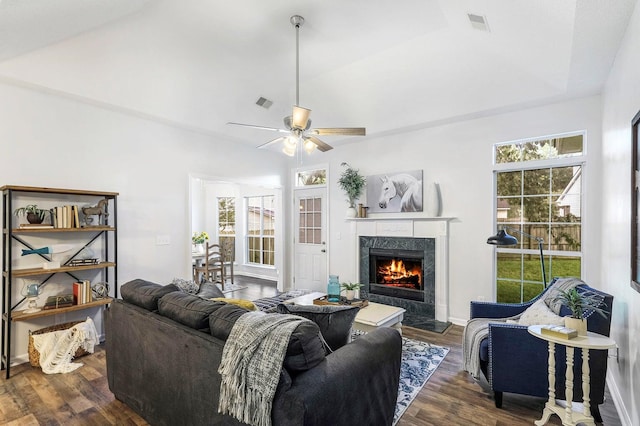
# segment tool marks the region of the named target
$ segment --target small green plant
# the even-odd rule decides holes
[[[34,204],[31,205],[28,205],[17,209],[13,212],[17,216],[24,216],[29,217],[29,215],[35,215],[41,222],[45,216],[46,210],[40,209]]]
[[[356,290],[362,287],[362,284],[358,283],[345,282],[340,284],[342,289],[349,291]]]
[[[604,304],[601,296],[595,293],[587,291],[579,292],[575,287],[568,290],[556,290],[556,294],[553,299],[554,302],[560,302],[571,310],[571,318],[583,319],[585,311],[591,310],[606,318],[608,312],[601,308]]]
[[[344,190],[347,195],[350,207],[355,207],[355,202],[362,194],[366,181],[364,177],[360,175],[358,170],[351,167],[346,163],[344,162],[340,165],[348,167],[343,172],[338,182],[342,190]]]

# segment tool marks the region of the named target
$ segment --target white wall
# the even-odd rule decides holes
[[[346,161],[366,176],[403,170],[423,169],[425,182],[435,181],[440,183],[443,202],[442,216],[457,218],[450,223],[450,320],[463,325],[469,317],[469,302],[484,296],[485,300],[494,300],[493,262],[494,248],[486,244],[487,237],[494,234],[493,223],[493,185],[492,144],[499,142],[583,130],[587,130],[588,163],[585,169],[586,214],[588,230],[585,234],[585,279],[599,288],[600,203],[598,197],[600,189],[601,102],[597,96],[520,111],[419,130],[404,134],[379,138],[368,138],[360,143],[352,144],[327,152],[323,158],[330,163],[330,204],[329,273],[339,275],[341,279],[356,281],[356,247],[354,222],[345,221],[346,199],[336,183],[343,169],[339,163]]]
[[[56,96],[0,83],[0,185],[42,186],[119,192],[118,207],[118,275],[119,285],[137,277],[166,284],[176,277],[191,277],[191,232],[189,174],[210,174],[283,185],[286,174],[285,158],[278,154],[215,140],[209,136],[198,134]],[[26,353],[27,330],[51,324],[50,318],[16,325],[13,336],[19,341],[12,352],[19,355]],[[156,245],[157,235],[170,236],[170,245]],[[54,320],[59,323],[70,319],[62,316]]]
[[[602,190],[602,264],[601,285],[604,290],[614,295],[614,309],[611,334],[619,346],[619,364],[613,361],[609,363],[610,386],[625,403],[617,408],[625,425],[640,425],[640,338],[640,294],[631,288],[630,259],[631,205],[631,160],[632,150],[631,120],[640,108],[640,22],[640,8],[636,7],[607,82],[603,95],[603,132],[602,157],[603,161]]]

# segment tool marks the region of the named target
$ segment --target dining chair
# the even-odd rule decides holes
[[[232,239],[226,239],[221,242],[222,252],[224,260],[223,264],[225,269],[224,273],[225,279],[229,278],[232,285],[234,284],[234,262],[235,258],[234,254],[235,246],[235,241]]]
[[[224,269],[224,255],[220,245],[218,244],[211,244],[207,243],[206,248],[206,255],[204,260],[201,265],[194,266],[194,280],[201,282],[208,281],[221,284],[223,291],[225,278]]]

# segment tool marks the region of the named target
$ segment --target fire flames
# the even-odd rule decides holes
[[[416,288],[420,288],[422,282],[421,275],[421,269],[419,265],[406,267],[404,261],[399,259],[392,259],[392,260],[378,264],[377,273],[378,277],[377,282],[380,284],[395,286]]]

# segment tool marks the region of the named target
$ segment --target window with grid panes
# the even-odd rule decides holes
[[[265,265],[274,265],[275,257],[275,196],[274,195],[262,196],[246,197],[247,230],[246,235],[247,258],[249,263]]]

